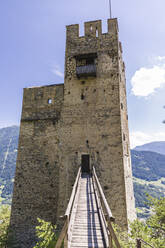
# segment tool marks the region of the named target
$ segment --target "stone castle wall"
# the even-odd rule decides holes
[[[90,157],[90,167],[95,166],[105,194],[113,214],[117,222],[124,228],[128,228],[128,219],[135,219],[134,199],[132,181],[132,172],[130,160],[129,141],[126,98],[124,65],[122,61],[121,47],[118,38],[117,19],[112,19],[108,21],[108,33],[102,34],[102,29],[101,21],[97,21],[85,23],[85,36],[79,38],[79,25],[72,25],[67,27],[66,53],[65,60],[65,80],[64,85],[55,85],[32,88],[28,88],[24,90],[23,106],[15,181],[12,207],[11,224],[20,243],[18,247],[32,247],[35,242],[35,234],[34,230],[36,225],[38,217],[56,224],[58,217],[64,214],[72,189],[78,169],[81,164],[81,156],[88,153]],[[90,56],[93,60],[96,68],[96,76],[78,77],[76,71],[78,66],[81,66]]]

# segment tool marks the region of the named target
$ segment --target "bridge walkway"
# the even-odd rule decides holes
[[[96,195],[93,182],[91,175],[87,174],[82,174],[80,178],[77,192],[77,196],[75,200],[75,203],[73,207],[72,217],[70,229],[70,247],[73,248],[81,247],[83,248],[87,247],[94,248],[98,248],[96,247],[102,248],[107,247],[106,242],[108,239],[107,235],[106,238],[104,232],[103,228],[103,224],[101,220],[100,211],[97,201]]]
[[[75,181],[70,199],[64,217],[65,221],[64,225],[57,242],[55,248],[61,248],[64,242],[64,248],[114,248],[121,248],[119,242],[112,225],[112,222],[114,222],[114,218],[107,202],[100,183],[96,174],[94,166],[91,173],[82,173],[81,168],[80,167]]]

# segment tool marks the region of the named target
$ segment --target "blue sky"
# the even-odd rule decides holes
[[[22,96],[23,88],[26,87],[36,86],[63,82],[65,43],[65,25],[80,23],[80,33],[83,34],[83,22],[98,19],[102,19],[103,23],[103,31],[106,32],[106,21],[109,16],[108,0],[72,0],[68,1],[64,0],[57,1],[53,0],[0,0],[0,30],[1,34],[0,43],[0,128],[15,124],[19,124],[21,112]],[[113,17],[118,17],[119,25],[120,37],[123,47],[123,55],[126,66],[127,90],[130,134],[132,146],[139,145],[148,142],[158,140],[165,140],[165,125],[162,124],[162,120],[165,119],[165,109],[162,108],[165,104],[165,17],[164,13],[165,7],[165,0],[124,0],[112,0],[112,9]]]

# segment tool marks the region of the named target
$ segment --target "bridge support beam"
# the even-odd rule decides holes
[[[141,244],[141,240],[139,239],[137,239],[137,248],[141,248],[142,247]]]

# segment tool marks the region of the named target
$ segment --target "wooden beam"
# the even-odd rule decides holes
[[[74,184],[71,196],[68,204],[67,209],[65,213],[65,216],[69,216],[71,212],[73,204],[77,190],[79,180],[81,172],[81,166],[78,171],[78,173]]]
[[[103,202],[106,212],[107,215],[110,220],[114,222],[115,220],[115,218],[113,216],[109,206],[106,199],[101,186],[97,176],[96,173],[94,166],[93,169],[93,173],[97,187],[101,198],[101,202]]]
[[[57,242],[55,248],[61,248],[62,243],[64,239],[67,234],[68,224],[68,217],[65,222],[59,237]]]
[[[135,240],[137,241],[137,248],[141,248],[141,240],[139,239]]]
[[[112,234],[112,239],[113,239],[117,248],[121,248],[120,244],[116,235],[112,226],[111,221],[108,221],[108,228],[110,232],[111,236]]]
[[[108,236],[109,244],[109,248],[113,248],[113,245],[112,236],[110,232]]]

